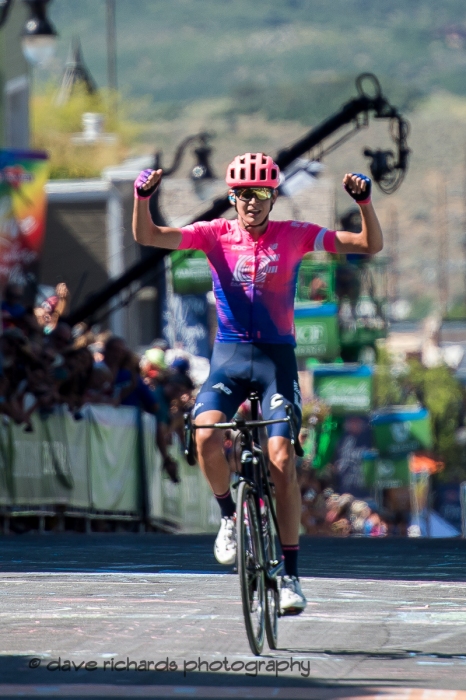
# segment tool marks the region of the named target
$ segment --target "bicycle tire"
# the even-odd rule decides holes
[[[266,588],[265,605],[265,626],[267,641],[270,649],[274,650],[277,649],[278,628],[278,621],[280,605],[280,597],[277,579],[270,580],[266,575],[269,569],[276,565],[277,559],[276,534],[273,519],[270,514],[270,506],[268,494],[264,494],[264,505],[265,511],[262,522],[263,532],[264,554],[264,559],[266,572],[265,581]]]
[[[245,626],[250,648],[254,655],[260,655],[263,648],[265,636],[265,586],[262,550],[259,529],[260,525],[255,497],[252,486],[247,481],[241,481],[238,491],[237,508],[237,561]]]

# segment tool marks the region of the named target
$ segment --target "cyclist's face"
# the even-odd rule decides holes
[[[236,209],[239,217],[246,228],[258,226],[266,220],[277,197],[278,193],[274,191],[271,198],[262,201],[254,196],[250,199],[245,200],[238,197],[236,197]]]

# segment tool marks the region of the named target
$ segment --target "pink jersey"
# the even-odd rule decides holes
[[[206,254],[212,271],[218,318],[217,342],[284,343],[295,345],[294,330],[294,301],[298,269],[303,255],[313,251],[336,252],[336,233],[311,223],[295,221],[270,221],[264,234],[256,241],[240,227],[237,220],[216,219],[210,222],[198,222],[181,229],[183,237],[178,249],[190,249],[201,250]]]

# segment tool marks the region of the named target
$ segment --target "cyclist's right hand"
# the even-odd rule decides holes
[[[155,171],[151,169],[146,169],[139,174],[134,184],[134,191],[136,199],[147,199],[157,190],[162,178],[162,169]]]

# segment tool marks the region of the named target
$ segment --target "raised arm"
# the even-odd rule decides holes
[[[343,179],[343,184],[350,195],[360,207],[362,222],[362,230],[359,234],[345,231],[337,231],[336,249],[337,253],[352,253],[375,254],[379,252],[383,249],[383,234],[374,208],[371,201],[371,180],[362,174],[346,174]]]
[[[132,228],[135,240],[142,245],[152,246],[174,250],[178,248],[182,238],[182,234],[180,229],[171,227],[160,227],[155,225],[152,220],[149,209],[149,203],[150,197],[156,190],[162,178],[162,170],[145,170],[139,175],[134,184],[134,202]]]

